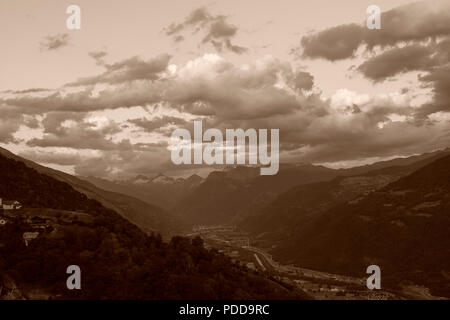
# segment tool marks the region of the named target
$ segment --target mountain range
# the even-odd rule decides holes
[[[251,232],[256,240],[254,245],[265,247],[278,259],[285,263],[292,263],[312,269],[363,277],[367,266],[375,264],[382,268],[384,283],[395,288],[412,282],[428,287],[435,295],[450,296],[450,238],[448,234],[450,227],[450,156],[447,150],[402,162],[394,161],[395,165],[381,168],[379,164],[372,166],[375,170],[351,176],[341,176],[328,181],[297,186],[278,196],[276,200],[256,214],[242,221],[241,227]]]
[[[106,207],[114,210],[128,220],[138,226],[144,231],[148,233],[153,232],[159,232],[165,235],[172,234],[172,231],[177,229],[177,225],[174,221],[173,216],[165,210],[157,206],[147,202],[125,194],[107,190],[100,188],[93,184],[78,177],[56,170],[43,166],[18,156],[0,147],[0,155],[7,158],[22,162],[30,168],[34,169],[38,172],[49,176],[55,179],[69,184],[76,190],[91,198],[95,199],[101,203]]]
[[[297,288],[288,288],[240,264],[234,263],[227,257],[215,250],[204,249],[202,238],[185,238],[177,236],[165,243],[157,233],[147,234],[116,212],[95,199],[99,193],[84,194],[77,190],[87,186],[72,177],[49,169],[50,175],[42,173],[46,169],[2,151],[0,158],[0,197],[19,201],[23,208],[16,210],[1,210],[0,241],[0,299],[203,299],[304,299],[309,297]],[[75,263],[82,271],[82,290],[67,290],[67,267]],[[51,174],[61,178],[56,179]]]
[[[211,172],[206,179],[193,175],[186,179],[169,177],[161,173],[150,177],[141,175],[128,180],[114,181],[92,177],[77,177],[48,168],[17,156],[4,149],[0,149],[3,168],[1,195],[23,201],[25,206],[35,205],[46,208],[73,211],[79,210],[78,202],[99,201],[93,208],[90,202],[82,205],[81,210],[106,210],[117,213],[146,233],[160,232],[167,238],[199,224],[234,224],[251,235],[253,246],[264,248],[281,262],[333,273],[364,277],[367,265],[378,264],[383,271],[383,283],[399,291],[404,285],[417,284],[430,288],[433,294],[450,297],[449,237],[450,181],[450,149],[345,169],[335,169],[309,164],[282,164],[277,176],[260,176],[258,167],[237,166]],[[30,169],[45,181],[51,179],[66,192],[70,186],[78,195],[58,197],[59,189],[47,185],[43,188],[23,176]],[[160,199],[166,208],[152,204],[152,199]],[[102,212],[102,222],[109,221]]]
[[[112,181],[92,176],[80,178],[89,182],[104,190],[121,193],[133,197],[140,199],[142,201],[156,205],[167,210],[171,209],[184,195],[190,192],[200,184],[202,183],[204,179],[198,175],[194,174],[185,179],[180,177],[176,178],[170,177],[160,173],[152,177],[150,177],[143,175],[139,175],[133,178],[126,180],[120,180]]]
[[[384,170],[383,175],[398,178],[411,172],[435,158],[450,152],[447,150],[440,150],[435,152],[387,161],[380,162],[369,165],[345,169],[333,169],[322,166],[304,163],[300,164],[281,164],[278,175],[268,176],[260,176],[258,168],[240,166],[227,168],[227,170],[211,172],[207,178],[190,192],[175,205],[171,211],[179,219],[185,221],[186,225],[205,224],[238,224],[249,216],[255,215],[276,200],[277,196],[298,186],[318,182],[326,182],[338,177],[353,176],[371,171]]]

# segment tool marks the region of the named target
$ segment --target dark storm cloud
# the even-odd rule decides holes
[[[63,34],[59,34],[52,36],[47,36],[42,42],[41,40],[40,47],[41,51],[50,51],[59,49],[64,47],[68,45],[70,40],[70,36],[66,33],[61,33]]]
[[[166,28],[165,31],[168,36],[173,36],[175,41],[178,42],[184,40],[184,37],[179,34],[183,32],[187,29],[193,29],[195,34],[202,30],[205,34],[202,40],[203,45],[204,44],[210,43],[219,53],[225,50],[231,51],[237,54],[241,54],[247,51],[247,48],[233,44],[231,40],[235,37],[238,31],[238,27],[228,22],[226,16],[222,15],[211,15],[206,8],[202,7],[196,9],[188,15],[182,23],[173,23]]]
[[[402,42],[416,41],[420,41],[441,36],[446,36],[450,35],[450,2],[442,0],[434,0],[430,1],[422,1],[398,7],[381,14],[381,30],[369,30],[363,22],[361,25],[354,24],[337,26],[319,32],[304,36],[301,41],[302,56],[308,58],[322,58],[333,61],[338,60],[345,59],[353,57],[357,49],[364,44],[370,49],[376,46],[392,46]]]

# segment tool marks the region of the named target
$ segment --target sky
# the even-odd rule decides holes
[[[193,120],[200,119],[210,128],[280,128],[280,162],[310,162],[336,167],[362,164],[384,159],[421,153],[449,146],[450,56],[450,1],[354,0],[276,1],[236,0],[218,1],[130,0],[124,1],[0,0],[0,38],[2,42],[0,53],[0,146],[34,161],[77,175],[91,175],[114,179],[159,172],[180,176],[206,167],[177,167],[170,162],[170,136],[175,128],[192,128]],[[366,8],[374,3],[382,10],[381,30],[368,30]],[[68,30],[66,8],[73,3],[81,8],[81,30]]]

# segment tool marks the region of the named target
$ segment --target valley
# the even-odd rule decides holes
[[[412,284],[404,285],[400,289],[384,288],[377,290],[369,290],[366,286],[366,278],[344,275],[304,268],[291,264],[284,264],[275,260],[267,250],[253,246],[254,239],[248,233],[233,226],[212,225],[196,227],[190,232],[185,233],[185,237],[202,237],[206,248],[214,248],[231,258],[234,262],[245,266],[250,269],[257,271],[287,287],[297,287],[315,299],[322,300],[401,300],[409,299],[426,300],[446,299],[447,298],[431,295],[429,289],[423,286]]]
[[[447,150],[403,159],[396,159],[363,167],[336,170],[310,164],[282,165],[277,176],[258,176],[258,168],[237,166],[210,173],[205,179],[194,175],[186,179],[176,179],[159,174],[152,178],[141,176],[125,181],[108,182],[95,178],[79,178],[47,168],[0,149],[1,181],[20,181],[16,183],[0,185],[0,192],[8,199],[20,200],[16,210],[2,212],[4,237],[0,240],[0,268],[5,268],[3,283],[3,296],[30,299],[67,297],[55,285],[56,278],[43,283],[36,283],[36,277],[45,277],[38,268],[26,275],[22,274],[45,256],[56,264],[47,268],[62,268],[63,250],[73,253],[98,276],[98,272],[108,270],[110,261],[114,260],[117,265],[100,278],[110,280],[113,273],[123,274],[125,280],[119,282],[118,287],[131,285],[145,275],[149,281],[167,289],[168,296],[172,296],[182,280],[184,289],[199,296],[243,296],[235,277],[251,281],[262,281],[271,288],[265,292],[248,291],[250,295],[314,299],[437,299],[448,296],[448,231],[449,227],[448,206],[450,157]],[[198,288],[186,277],[193,272],[198,279],[210,277],[212,260],[225,268],[234,289],[226,293],[216,286],[211,290],[203,286]],[[371,264],[380,265],[383,272],[382,290],[367,290],[365,268]],[[172,203],[164,209],[145,201],[151,190],[158,190]],[[160,270],[169,264],[171,282],[167,288],[145,269]],[[85,293],[91,297],[114,296],[114,292],[89,278],[97,287]],[[143,289],[130,291],[127,296],[148,296]],[[142,252],[147,252],[153,259],[145,259]],[[12,250],[18,250],[16,255],[7,255]],[[26,257],[25,262],[20,262],[20,257]],[[223,281],[215,278],[211,283]],[[129,190],[124,195],[120,190]],[[186,249],[189,255],[181,254]],[[123,261],[119,257],[129,257]]]
[[[247,268],[256,270],[277,281],[288,287],[297,287],[305,292],[315,299],[342,300],[377,300],[404,299],[405,297],[398,293],[384,290],[369,290],[366,286],[366,279],[318,271],[299,267],[292,265],[285,265],[275,260],[266,250],[250,245],[253,241],[248,234],[234,227],[213,225],[214,226],[203,226],[200,231],[198,228],[185,235],[191,237],[199,236],[205,241],[205,246],[215,248],[231,258],[235,261],[246,266]]]

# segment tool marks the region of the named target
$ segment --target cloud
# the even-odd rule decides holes
[[[90,55],[95,58],[98,64],[103,65],[106,69],[106,71],[100,75],[91,77],[81,78],[74,82],[68,84],[68,86],[93,85],[93,84],[102,83],[114,84],[137,80],[155,80],[159,79],[161,73],[165,71],[171,58],[171,56],[167,54],[163,54],[149,60],[145,61],[138,57],[134,57],[117,62],[113,64],[104,64],[102,59],[106,54],[103,52],[95,52]]]
[[[310,90],[313,88],[314,82],[314,78],[310,73],[306,72],[298,71],[297,73],[293,74],[293,79],[290,81],[293,81],[294,88],[298,90]]]
[[[221,118],[244,118],[265,117],[275,114],[286,114],[301,106],[301,101],[304,97],[300,89],[310,90],[314,81],[310,73],[295,71],[290,64],[270,57],[266,57],[243,67],[230,64],[215,54],[209,54],[188,62],[172,74],[164,78],[156,77],[154,81],[149,78],[148,68],[156,72],[166,68],[166,63],[157,68],[150,68],[148,64],[141,64],[135,68],[125,68],[123,73],[116,76],[115,70],[124,70],[118,65],[128,65],[122,62],[116,64],[104,75],[77,82],[78,86],[82,83],[89,84],[74,92],[65,87],[46,95],[18,94],[0,98],[0,104],[9,105],[19,113],[36,114],[53,111],[68,112],[90,112],[98,110],[165,103],[177,110],[203,116],[215,116]],[[101,87],[93,86],[108,80],[112,82],[111,86]],[[147,79],[136,81],[144,73]]]
[[[34,138],[27,141],[27,145],[33,147],[63,147],[81,149],[108,150],[119,148],[131,148],[130,143],[125,140],[118,143],[114,143],[111,138],[107,137],[121,131],[117,123],[108,119],[90,119],[87,114],[68,112],[49,112],[42,121],[42,125],[44,130],[42,138]]]
[[[209,54],[191,61],[178,70],[177,74],[166,91],[166,100],[173,108],[200,116],[213,116],[221,120],[263,118],[279,114],[287,114],[302,107],[301,103],[304,98],[303,94],[296,95],[294,91],[298,90],[301,78],[301,86],[311,87],[312,78],[307,77],[306,73],[297,74],[291,65],[269,56],[246,65],[244,67],[232,65],[216,55]]]
[[[382,81],[388,78],[405,72],[419,70],[426,70],[435,65],[436,65],[436,61],[432,56],[435,52],[431,46],[425,46],[417,44],[410,45],[400,48],[394,48],[387,51],[366,61],[357,68],[365,77],[375,81]]]
[[[244,47],[233,44],[231,40],[237,35],[238,27],[228,22],[226,16],[222,15],[212,15],[205,7],[201,7],[194,10],[185,18],[184,22],[178,23],[173,23],[166,28],[165,29],[166,35],[173,36],[176,43],[184,40],[184,37],[179,34],[189,29],[193,29],[195,34],[203,30],[204,35],[201,44],[210,44],[219,52],[226,50],[239,54],[245,53],[248,49]]]
[[[327,100],[317,89],[312,75],[288,62],[268,56],[241,64],[232,63],[216,54],[207,54],[178,65],[170,65],[166,62],[149,72],[150,61],[127,59],[111,64],[104,64],[106,71],[76,88],[67,86],[47,92],[5,93],[0,98],[0,107],[13,118],[0,131],[4,141],[13,141],[15,132],[23,125],[38,128],[41,133],[26,140],[24,145],[31,150],[41,150],[34,158],[62,165],[73,165],[77,174],[115,177],[119,175],[146,174],[167,168],[171,158],[167,143],[172,130],[177,127],[192,129],[192,119],[203,119],[204,129],[215,127],[222,131],[228,128],[280,129],[281,161],[307,161],[318,162],[341,161],[415,153],[443,146],[449,142],[448,125],[444,116],[427,117],[444,107],[449,98],[449,71],[441,66],[446,57],[446,41],[430,43],[434,51],[425,45],[414,44],[398,48],[391,48],[362,64],[359,70],[375,80],[408,71],[415,65],[421,65],[428,72],[420,77],[421,83],[432,87],[435,98],[421,122],[417,121],[417,111],[427,107],[413,108],[410,103],[414,94],[413,90],[373,95],[342,89]],[[66,149],[81,151],[82,156],[71,163],[64,153]],[[42,150],[49,150],[50,154],[42,155]],[[86,152],[96,152],[94,156]]]
[[[149,132],[153,132],[155,131],[162,132],[162,128],[170,126],[178,126],[178,127],[186,125],[189,122],[184,119],[176,117],[170,116],[160,116],[154,118],[150,120],[144,118],[128,120],[131,123]]]
[[[415,116],[417,120],[423,121],[431,114],[440,111],[446,111],[450,110],[450,94],[448,93],[450,88],[450,77],[448,77],[450,58],[450,38],[437,41],[433,41],[426,44],[413,44],[402,47],[396,47],[387,50],[369,59],[360,65],[357,69],[360,72],[367,78],[375,82],[381,82],[403,73],[415,71],[421,73],[417,76],[421,87],[431,89],[432,96],[431,101],[423,105],[415,111]]]
[[[40,50],[43,51],[50,51],[55,50],[68,46],[70,39],[70,38],[69,34],[65,33],[60,33],[62,34],[57,34],[53,36],[47,36],[40,44]]]
[[[213,17],[209,13],[206,8],[201,7],[194,10],[185,18],[184,22],[180,23],[173,23],[166,28],[166,35],[173,35],[182,31],[188,27],[199,25],[203,25],[209,22]]]
[[[50,91],[50,89],[44,88],[28,88],[30,89],[18,90],[9,90],[1,92],[4,93],[21,94],[30,93],[46,92]]]
[[[101,151],[101,158],[92,157],[83,159],[81,163],[76,164],[75,169],[75,174],[85,176],[109,177],[118,179],[138,175],[138,174],[151,175],[157,172],[161,172],[163,168],[165,168],[167,162],[170,162],[170,152],[167,151],[166,146],[155,147],[148,151],[122,150]]]
[[[79,112],[85,112],[108,109],[114,109],[124,107],[143,106],[161,101],[162,92],[167,84],[163,83],[153,83],[145,81],[131,84],[127,83],[117,85],[113,87],[97,90],[95,86],[87,86],[78,91],[73,92],[63,88],[53,91],[44,96],[40,95],[39,96],[27,94],[25,95],[16,95],[0,98],[0,104],[18,113],[29,114],[41,114],[52,111]]]
[[[302,56],[306,58],[323,58],[332,61],[353,57],[361,43],[363,38],[363,30],[359,25],[353,24],[348,24],[335,27],[316,33],[305,36],[301,39],[301,46],[303,50]]]
[[[422,119],[430,114],[435,113],[441,111],[450,111],[450,66],[446,65],[435,69],[426,75],[419,77],[419,78],[424,84],[432,87],[433,95],[433,99],[432,103],[427,104],[417,111],[417,116]]]
[[[404,42],[408,42],[421,41],[429,39],[436,39],[437,37],[450,35],[450,2],[443,0],[431,0],[418,2],[398,7],[381,14],[381,19],[382,28],[379,30],[369,30],[364,23],[360,24],[355,24],[343,25],[331,28],[304,36],[301,40],[302,57],[307,58],[321,58],[333,61],[350,58],[352,58],[359,47],[365,44],[369,50],[377,46],[383,47],[392,46]]]
[[[2,117],[0,119],[0,142],[5,143],[13,143],[18,141],[14,136],[14,133],[19,130],[20,126],[24,121],[24,117],[19,114],[9,113],[2,113]]]
[[[94,52],[89,52],[89,56],[93,58],[96,62],[96,64],[101,66],[105,65],[105,63],[103,59],[107,54],[107,52],[105,51],[92,51]]]
[[[176,42],[180,42],[186,39],[181,35],[177,35],[174,37],[174,41]]]
[[[415,121],[427,121],[429,114],[450,109],[450,97],[448,93],[450,86],[450,80],[446,73],[450,62],[450,2],[439,0],[417,2],[395,8],[381,14],[381,30],[370,30],[363,24],[341,25],[307,35],[302,38],[300,51],[303,58],[321,58],[331,61],[354,58],[362,47],[366,51],[357,57],[364,60],[355,70],[373,82],[382,82],[388,80],[395,80],[394,77],[410,72],[417,72],[419,84],[422,88],[429,88],[432,94],[431,101],[414,110]]]
[[[82,163],[82,161],[88,157],[93,156],[83,152],[80,150],[71,149],[63,148],[65,149],[49,148],[45,148],[39,149],[32,149],[26,150],[19,152],[19,156],[29,159],[36,162],[44,163],[48,163],[66,166],[69,165],[74,165]],[[97,157],[98,160],[98,154]]]

